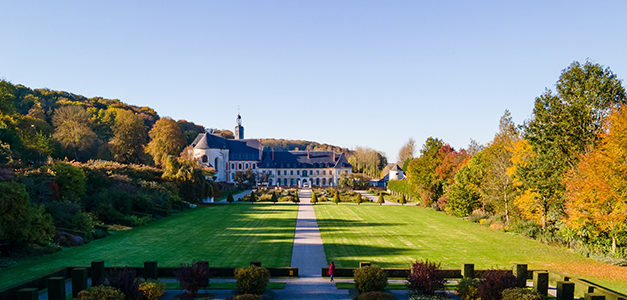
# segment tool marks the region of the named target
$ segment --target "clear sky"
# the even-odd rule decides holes
[[[456,148],[465,147],[472,138],[482,143],[489,142],[497,129],[500,116],[508,108],[519,125],[531,116],[534,98],[553,86],[561,71],[572,62],[589,60],[608,66],[623,79],[627,76],[627,1],[621,1],[202,1],[2,1],[0,21],[0,78],[31,87],[64,90],[84,95],[119,99],[130,104],[154,107],[161,116],[190,120],[207,127],[233,129],[238,106],[242,115],[247,137],[268,137],[313,140],[347,147],[368,146],[384,152],[390,161],[396,160],[399,148],[412,136],[420,146],[428,136],[439,137]]]

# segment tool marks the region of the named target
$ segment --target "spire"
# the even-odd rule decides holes
[[[244,139],[244,128],[242,125],[242,119],[240,114],[238,113],[236,120],[237,124],[235,127],[234,136],[235,139]]]

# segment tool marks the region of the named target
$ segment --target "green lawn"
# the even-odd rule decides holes
[[[89,265],[92,260],[105,260],[105,265],[115,265],[142,266],[144,261],[157,260],[160,266],[177,266],[181,263],[188,263],[201,260],[209,260],[210,266],[229,267],[243,267],[248,265],[250,261],[261,261],[263,266],[283,267],[290,266],[297,209],[296,205],[232,204],[197,208],[127,231],[117,233],[111,236],[95,241],[83,246],[66,249],[56,253],[22,261],[15,265],[0,271],[0,289],[37,276],[57,268],[65,266]]]
[[[342,205],[315,205],[315,210],[327,258],[340,267],[357,267],[360,261],[369,261],[385,267],[408,267],[411,262],[421,258],[442,263],[442,267],[460,269],[463,263],[474,263],[477,269],[492,268],[511,268],[514,263],[527,263],[530,269],[546,269],[587,279],[623,293],[627,292],[627,269],[598,262],[585,258],[566,249],[546,245],[518,235],[498,231],[435,211],[414,206]]]

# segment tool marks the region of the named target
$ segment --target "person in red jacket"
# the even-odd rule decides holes
[[[333,282],[334,280],[334,275],[335,267],[334,262],[331,262],[328,267],[328,274],[330,277],[330,282]]]

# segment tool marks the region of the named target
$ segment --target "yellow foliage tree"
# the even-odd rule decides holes
[[[600,232],[609,235],[612,240],[612,252],[616,251],[618,234],[627,230],[627,106],[613,112],[608,118],[605,129],[601,132],[600,141],[596,148],[591,152],[582,156],[576,168],[570,171],[565,179],[566,191],[566,210],[567,216],[566,223],[568,227],[576,230],[591,226]]]

